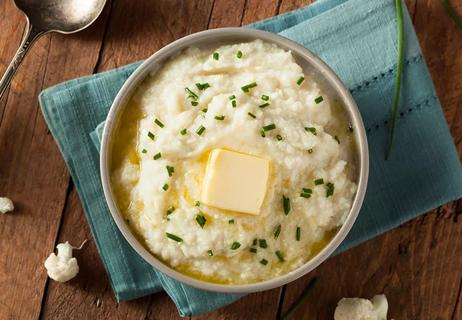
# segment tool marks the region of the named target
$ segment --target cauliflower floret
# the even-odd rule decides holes
[[[8,198],[4,197],[0,197],[0,213],[4,214],[5,213],[10,212],[14,210],[14,206],[12,200],[11,200]]]
[[[335,311],[334,318],[336,320],[387,320],[388,303],[385,295],[376,295],[370,300],[358,298],[344,298],[340,300]]]
[[[44,265],[47,270],[48,276],[52,279],[59,282],[65,282],[73,278],[77,275],[79,271],[79,267],[76,258],[72,257],[72,249],[81,249],[85,242],[79,248],[75,248],[66,241],[65,243],[61,243],[57,245],[58,254],[52,253],[50,255],[45,261]]]

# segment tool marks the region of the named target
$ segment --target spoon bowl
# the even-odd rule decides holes
[[[26,17],[26,31],[20,46],[13,59],[0,81],[0,99],[2,98],[18,68],[32,44],[42,35],[49,32],[56,32],[64,34],[74,33],[83,30],[93,23],[101,13],[107,0],[13,0],[16,7],[24,13]]]

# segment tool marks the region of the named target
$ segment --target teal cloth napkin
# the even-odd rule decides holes
[[[293,40],[312,50],[333,68],[349,88],[358,104],[367,129],[370,152],[370,172],[369,185],[362,210],[352,230],[337,252],[344,250],[407,221],[427,211],[462,195],[462,168],[408,14],[405,11],[405,63],[395,144],[390,160],[384,162],[384,155],[389,129],[397,55],[395,9],[393,0],[320,0],[311,6],[249,26],[277,33]],[[118,300],[128,300],[162,290],[166,291],[177,306],[181,316],[195,315],[215,309],[238,299],[239,295],[217,294],[195,289],[175,281],[152,268],[133,251],[115,226],[105,202],[100,181],[98,149],[104,120],[117,91],[140,63],[136,63],[118,69],[66,82],[43,91],[39,98],[43,113],[50,129],[58,144],[68,166],[77,189],[99,251]]]

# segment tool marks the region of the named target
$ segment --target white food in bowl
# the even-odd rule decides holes
[[[143,82],[127,105],[114,135],[111,181],[119,208],[131,227],[149,250],[174,269],[201,279],[219,283],[238,284],[251,283],[274,278],[297,268],[314,256],[327,244],[345,220],[351,207],[356,190],[353,140],[346,118],[341,109],[294,60],[291,53],[274,45],[257,40],[252,42],[207,49],[190,48],[168,61],[161,69]],[[265,198],[257,215],[228,211],[197,203],[200,198],[207,158],[211,150],[219,148],[236,151],[270,160],[271,169]],[[283,196],[290,198],[290,211],[286,213],[283,207]],[[258,84],[245,92],[240,88],[254,82]],[[265,132],[262,138],[262,128],[274,124],[276,128]],[[195,83],[211,85],[199,91]],[[207,220],[202,225],[197,220],[198,214]],[[314,184],[317,179],[323,179],[323,184]],[[168,173],[167,166],[175,168],[173,172]],[[242,51],[242,58],[237,57],[237,51]],[[265,94],[269,97],[268,101],[261,99]],[[195,94],[184,92],[187,87]],[[267,107],[258,107],[269,102]]]

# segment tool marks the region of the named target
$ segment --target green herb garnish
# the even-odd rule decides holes
[[[317,135],[316,128],[314,127],[305,127],[305,129],[304,127],[305,131],[309,132],[316,136]]]
[[[208,254],[209,256],[213,256],[214,255],[212,250],[208,250]]]
[[[164,126],[164,125],[160,120],[156,118],[154,122],[161,128],[165,127]]]
[[[297,82],[297,86],[298,84],[300,86],[304,81],[306,79],[302,76],[297,80],[296,84]]]
[[[233,219],[231,219],[229,220],[228,221],[229,224],[234,224],[235,222],[235,220]]]
[[[152,157],[154,158],[152,159],[157,160],[161,158],[161,153],[160,152],[156,154]]]
[[[236,108],[237,104],[236,100],[232,100],[231,103],[233,108]]]
[[[181,130],[180,133],[182,135],[186,135],[187,133],[187,129],[185,128]]]
[[[462,18],[457,15],[457,13],[454,8],[450,3],[449,0],[441,0],[441,2],[443,6],[447,13],[454,22],[458,28],[462,30]]]
[[[263,108],[262,109],[267,107],[270,106],[270,103],[266,102],[267,103],[264,103],[260,105],[259,104],[259,108]]]
[[[287,197],[283,195],[283,206],[284,214],[287,215],[288,215],[291,209],[290,198]]]
[[[258,239],[253,239],[253,241],[252,245],[254,245],[254,246],[258,244]]]
[[[296,241],[300,241],[301,237],[301,229],[302,228],[298,227],[296,229]]]
[[[175,210],[175,207],[173,206],[171,206],[167,209],[166,214],[168,215],[172,214]]]
[[[199,136],[203,134],[206,129],[205,127],[201,125],[197,130],[196,132]]]
[[[262,100],[267,101],[269,100],[269,96],[268,95],[264,95],[264,93],[261,97]]]
[[[271,124],[265,126],[264,125],[262,129],[265,131],[270,131],[275,129],[276,127],[277,126],[273,123]]]
[[[242,87],[241,88],[242,91],[246,93],[249,93],[251,88],[257,87],[257,83],[256,82],[252,82],[252,83],[246,85]]]
[[[260,133],[262,137],[266,137],[265,131],[262,129],[261,129]]]
[[[324,99],[323,100],[323,96],[318,96],[318,97],[314,99],[316,100],[314,100],[316,104],[317,104],[321,103]]]
[[[311,194],[309,193],[301,192],[300,195],[300,197],[306,198],[310,198],[311,196]]]
[[[232,249],[230,250],[235,250],[239,248],[241,245],[239,242],[233,242],[230,248]]]
[[[209,83],[197,83],[195,84],[199,91],[200,89],[201,91],[206,89],[210,87],[211,87]]]
[[[258,241],[259,247],[263,248],[267,248],[268,247],[267,243],[265,239],[259,239]]]
[[[334,138],[337,142],[339,145],[340,143],[340,141],[337,135],[335,135]]]
[[[319,178],[319,179],[314,180],[314,184],[316,185],[320,185],[324,184],[324,182],[323,178]]]
[[[147,153],[147,151],[148,150],[144,149],[142,151],[143,154]]]
[[[197,101],[192,101],[190,102],[192,106],[198,106],[199,102]]]
[[[166,234],[167,238],[168,238],[175,241],[180,242],[184,241],[183,240],[182,238],[176,235],[166,232]]]
[[[231,95],[230,97],[229,95],[229,100],[233,100],[237,98],[236,97],[235,95]]]
[[[238,50],[240,51],[237,51],[236,56],[238,59],[241,59],[243,55],[242,51]]]
[[[385,156],[385,161],[389,158],[393,144],[394,134],[397,118],[399,106],[399,100],[401,88],[401,80],[403,71],[404,61],[404,30],[403,13],[402,4],[401,0],[395,0],[396,6],[395,4],[396,9],[397,27],[398,47],[397,68],[395,80],[395,88],[393,106],[391,118],[391,123],[389,135],[389,140]]]
[[[260,264],[265,265],[265,267],[268,263],[269,262],[265,259],[261,259],[263,260],[260,260]]]
[[[281,251],[280,252],[279,250],[275,252],[275,254],[280,262],[284,262],[284,257]]]
[[[249,252],[250,251],[252,253],[257,253],[257,249],[255,248],[250,248]]]
[[[334,184],[330,182],[329,181],[326,185],[326,197],[333,196],[334,192]]]
[[[169,189],[169,185],[168,184],[164,184],[162,187],[163,190],[166,191]]]
[[[200,201],[195,201],[195,204],[194,204],[196,207],[200,207],[201,204]]]
[[[278,134],[276,137],[276,138],[278,141],[282,141],[283,139],[283,137],[282,136]]]
[[[202,112],[207,113],[208,109],[209,108],[205,108],[201,110]]]
[[[214,119],[221,121],[225,119],[225,116],[223,115],[219,116],[215,116]]]
[[[219,53],[218,52],[214,52],[213,55],[213,59],[215,60],[219,60]]]
[[[167,165],[166,168],[167,171],[170,178],[173,174],[174,172],[174,167],[172,166]]]
[[[307,150],[309,154],[312,154],[313,153],[313,149],[311,148]]]
[[[256,117],[253,113],[249,112],[248,111],[248,115],[253,118],[255,119]]]
[[[194,100],[198,100],[199,98],[199,96],[187,87],[185,89],[186,93],[187,91],[188,97],[188,98]]]
[[[274,238],[277,239],[279,237],[282,227],[280,223],[275,229],[274,232]]]
[[[206,223],[207,220],[206,220],[205,216],[201,214],[197,214],[195,218],[196,221],[200,226],[202,229]]]
[[[150,131],[148,131],[148,134],[147,134],[150,139],[153,140],[155,139],[155,135]]]

